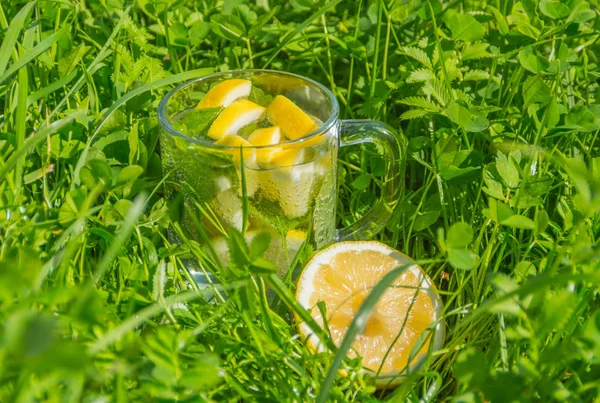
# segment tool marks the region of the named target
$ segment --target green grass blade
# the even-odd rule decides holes
[[[51,83],[45,87],[37,91],[30,94],[27,98],[27,105],[30,105],[38,100],[46,98],[49,95],[54,92],[61,89],[70,83],[77,75],[77,71],[72,71],[69,75]]]
[[[600,64],[600,14],[592,1],[495,2],[487,15],[472,1],[295,0],[219,1],[145,1],[0,0],[0,205],[0,316],[6,323],[0,331],[0,401],[79,401],[97,398],[118,402],[143,399],[230,401],[310,401],[329,390],[328,402],[512,401],[597,400],[600,335],[598,306],[600,217]],[[256,64],[310,78],[330,88],[349,117],[379,118],[406,134],[406,187],[390,222],[377,238],[424,264],[447,309],[405,355],[414,359],[442,320],[447,330],[444,347],[430,342],[425,359],[402,373],[402,384],[395,389],[376,390],[373,377],[361,375],[360,358],[343,358],[334,344],[325,319],[320,326],[294,298],[294,271],[283,280],[262,275],[227,281],[235,266],[222,267],[216,238],[228,233],[226,204],[213,201],[215,178],[182,178],[205,162],[201,153],[186,155],[178,167],[166,167],[155,106],[168,87],[144,92],[138,89],[185,71],[210,67],[221,72]],[[339,226],[355,221],[377,199],[382,162],[374,148],[343,149],[328,169],[337,174],[336,217],[324,216]],[[249,234],[277,225],[283,253],[289,249],[286,230],[305,231],[305,240],[291,267],[313,255],[321,216],[265,221],[258,216],[262,208],[281,214],[275,199],[287,192],[261,192],[237,204],[248,179],[231,174],[232,195]],[[311,92],[282,81],[281,91],[322,117]],[[89,158],[105,158],[101,184],[78,180]],[[315,353],[298,331],[294,318],[308,324],[327,352]],[[139,194],[149,194],[129,237],[124,218]],[[106,187],[131,163],[143,169],[129,183]],[[428,100],[434,109],[399,101],[413,98]],[[170,189],[193,196],[169,203]],[[456,222],[468,223],[474,236],[457,231]],[[232,296],[243,290],[248,305],[238,305]],[[188,93],[195,103],[205,90],[198,88]],[[322,316],[330,316],[323,301],[316,304]],[[154,286],[159,262],[167,263]],[[312,184],[309,200],[322,196]],[[265,253],[279,257],[278,243]],[[262,91],[279,93],[268,81]],[[204,273],[209,284],[195,282]]]
[[[109,37],[95,58],[90,64],[87,69],[88,73],[91,75],[95,70],[112,52],[110,48],[113,42],[121,30],[121,29],[129,17],[129,12],[132,6],[128,6],[124,11],[121,17],[115,26]],[[82,75],[61,101],[56,106],[49,115],[50,120],[59,111],[60,111],[70,97],[84,85],[85,81],[85,75]]]
[[[245,167],[243,148],[241,145],[239,149],[240,157],[240,167],[241,179],[242,201],[242,234],[245,234],[247,229],[248,223],[248,199],[247,188],[246,165]]]
[[[263,68],[267,68],[275,58],[287,44],[293,40],[296,36],[310,25],[314,21],[318,19],[323,15],[329,10],[338,4],[343,0],[335,0],[328,3],[323,6],[303,22],[297,25],[297,27],[283,38],[278,46],[274,51],[271,56],[263,66]]]
[[[573,274],[571,273],[557,274],[551,276],[545,275],[539,276],[532,279],[513,291],[505,293],[501,295],[486,301],[466,319],[460,325],[465,326],[475,321],[485,314],[489,314],[495,308],[502,303],[512,298],[519,296],[521,297],[534,294],[549,289],[553,286],[558,286],[571,283],[588,282],[595,284],[600,283],[600,272],[591,272],[593,273]]]
[[[64,28],[50,35],[44,39],[22,56],[4,72],[4,74],[0,76],[0,84],[4,83],[9,78],[18,71],[51,47],[55,43],[61,39],[68,31],[66,28]]]
[[[26,68],[19,71],[18,78],[18,98],[16,114],[16,134],[15,141],[16,151],[22,148],[25,140],[27,116],[27,98],[29,82],[28,70]],[[16,164],[15,177],[15,186],[17,194],[21,194],[21,188],[23,180],[23,171],[24,159],[19,159]]]
[[[108,269],[110,264],[113,262],[116,256],[130,236],[134,228],[134,227],[143,211],[146,199],[145,195],[142,194],[135,199],[128,211],[123,223],[120,228],[116,237],[102,258],[94,272],[94,282],[98,282]]]
[[[170,76],[156,82],[148,84],[131,91],[112,104],[104,114],[91,137],[89,139],[77,162],[74,173],[74,178],[73,185],[79,185],[79,172],[87,160],[87,156],[92,143],[107,120],[112,114],[112,113],[131,99],[139,95],[149,91],[184,81],[190,80],[208,74],[214,70],[210,68],[205,68],[185,72]]]
[[[117,327],[104,335],[89,346],[88,353],[93,354],[100,352],[125,335],[156,315],[168,309],[175,304],[188,302],[203,297],[204,294],[190,291],[185,291],[165,298],[164,302],[151,305],[143,309],[131,316]]]
[[[294,296],[277,275],[272,274],[268,276],[268,281],[279,297],[301,320],[307,324],[314,333],[325,345],[329,350],[334,351],[337,349],[327,334],[304,308],[299,304]]]
[[[10,58],[15,52],[15,45],[16,45],[19,33],[26,25],[32,9],[36,2],[32,1],[23,6],[19,12],[13,17],[0,45],[0,77],[4,74]]]
[[[3,181],[7,173],[13,169],[21,158],[50,135],[58,131],[79,117],[85,116],[85,111],[78,111],[64,118],[54,122],[50,125],[41,129],[27,140],[20,149],[13,154],[7,161],[6,163],[0,166],[0,182]]]

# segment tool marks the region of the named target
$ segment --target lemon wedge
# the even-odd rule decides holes
[[[225,108],[218,116],[212,124],[208,131],[208,136],[216,140],[218,140],[226,135],[235,135],[243,127],[260,119],[266,109],[248,100],[241,99],[235,101]]]
[[[209,90],[197,106],[197,109],[223,107],[227,107],[236,100],[240,98],[249,96],[252,86],[251,81],[242,79],[229,79],[231,80],[226,80],[216,85]]]
[[[310,116],[290,100],[284,96],[278,94],[266,109],[267,116],[277,125],[281,127],[286,137],[290,140],[295,140],[305,136],[318,129],[318,126]]]
[[[286,167],[300,164],[305,161],[307,153],[306,149],[302,148],[284,148],[273,153],[272,157],[269,161],[270,165],[276,167]]]
[[[402,381],[401,373],[409,365],[417,365],[426,354],[431,342],[434,350],[442,348],[444,334],[444,322],[438,320],[442,314],[442,302],[432,280],[408,257],[380,242],[370,241],[366,242],[343,242],[335,244],[317,253],[306,266],[299,278],[297,289],[297,300],[321,326],[325,322],[317,305],[318,301],[326,304],[327,321],[333,342],[339,346],[360,306],[376,284],[391,270],[402,265],[410,265],[395,281],[394,285],[383,294],[366,321],[364,331],[355,338],[350,355],[360,354],[366,373],[373,375],[381,369],[375,383],[380,387],[397,384]],[[299,332],[307,337],[308,346],[316,350],[323,350],[322,344],[306,323],[299,323]],[[435,329],[435,335],[427,337],[410,363],[409,358],[420,337],[428,329]]]
[[[220,150],[222,152],[231,155],[233,159],[240,183],[241,183],[241,169],[245,169],[246,185],[246,190],[249,197],[253,196],[258,188],[259,184],[258,179],[258,172],[257,155],[256,151],[248,141],[237,135],[225,135],[214,144],[229,146],[233,148]],[[244,160],[244,168],[241,165],[240,147]],[[240,184],[238,193],[241,197],[241,186]]]
[[[246,140],[239,136],[235,135],[225,135],[215,142],[215,144],[220,145],[229,146],[233,148],[221,150],[223,152],[232,155],[235,161],[240,161],[240,146],[242,149],[244,160],[245,165],[250,166],[255,165],[256,161],[256,153],[254,149],[250,143]]]
[[[250,134],[247,140],[251,144],[255,146],[268,146],[277,144],[281,142],[281,130],[278,126],[257,129]],[[257,149],[257,159],[259,163],[264,164],[268,163],[281,148],[275,147],[267,147],[269,148]]]
[[[252,132],[247,139],[250,144],[257,146],[265,146],[277,144],[281,142],[281,129],[277,126],[270,127],[257,129]]]

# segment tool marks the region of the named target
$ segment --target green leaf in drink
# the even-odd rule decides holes
[[[184,112],[177,117],[175,123],[180,132],[188,136],[204,136],[206,132],[223,108],[219,107],[219,108],[193,109]]]
[[[261,89],[255,85],[253,85],[249,96],[248,97],[249,100],[263,107],[267,107],[271,102],[273,100],[273,96],[271,95],[265,94],[265,92]]]

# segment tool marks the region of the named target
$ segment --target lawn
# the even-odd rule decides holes
[[[0,1],[0,402],[250,401],[271,402],[341,401],[574,402],[600,401],[600,7],[598,0],[454,0],[450,1],[390,0],[74,0]],[[435,282],[444,302],[446,341],[442,350],[430,352],[425,364],[396,389],[379,391],[361,371],[360,359],[334,360],[336,351],[313,354],[298,336],[292,313],[300,313],[294,298],[294,284],[241,267],[235,280],[221,285],[221,297],[208,302],[190,276],[184,261],[192,259],[212,267],[204,249],[191,238],[179,245],[170,243],[166,229],[178,227],[164,198],[156,107],[163,96],[177,84],[212,72],[263,67],[300,74],[326,84],[339,100],[343,119],[378,119],[403,132],[408,140],[404,191],[388,226],[376,238],[416,259]],[[382,163],[368,147],[344,150],[339,165],[338,226],[345,226],[363,215],[378,195]],[[302,265],[313,251],[305,250],[299,257]],[[276,291],[268,304],[265,287]]]

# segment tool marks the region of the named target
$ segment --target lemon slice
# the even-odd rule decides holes
[[[218,116],[212,124],[208,131],[208,136],[216,140],[217,140],[226,135],[235,135],[243,127],[260,119],[260,118],[266,109],[248,100],[241,99],[235,101],[225,108]]]
[[[442,302],[430,278],[408,257],[382,243],[374,241],[363,242],[343,242],[335,244],[317,253],[306,266],[298,281],[297,300],[305,309],[309,310],[316,322],[323,326],[324,321],[320,311],[316,306],[320,300],[326,304],[327,320],[333,341],[338,347],[361,304],[375,285],[391,270],[402,265],[411,264],[396,280],[394,284],[381,297],[365,323],[364,331],[355,338],[350,355],[360,354],[364,367],[372,375],[382,368],[376,382],[379,387],[401,382],[401,373],[409,363],[409,357],[420,336],[430,327],[435,328],[435,337],[429,335],[410,364],[417,365],[426,354],[431,341],[435,350],[442,348],[444,334],[444,322],[433,323],[442,315]],[[299,323],[299,332],[308,338],[308,346],[318,350],[324,350],[322,344],[305,323]]]
[[[277,95],[266,110],[267,115],[276,125],[280,126],[287,138],[291,140],[295,140],[305,136],[319,128],[312,118],[285,96]]]
[[[285,276],[286,272],[302,245],[306,238],[306,232],[302,230],[290,230],[286,235],[284,243],[283,237],[279,234],[273,231],[268,231],[271,235],[271,241],[263,257],[272,262],[279,268],[281,277]],[[220,262],[225,266],[229,265],[230,258],[226,237],[215,237],[210,242]],[[246,231],[245,241],[249,244],[261,230]]]
[[[257,129],[250,134],[247,140],[251,144],[255,146],[268,146],[277,144],[281,142],[281,130],[278,126]],[[269,162],[281,149],[277,147],[270,147],[257,150],[257,159],[259,163],[264,164]]]
[[[216,85],[208,91],[198,105],[197,109],[207,108],[226,107],[233,103],[236,100],[240,98],[249,96],[252,86],[251,81],[242,79],[229,79],[231,80],[226,80]]]

